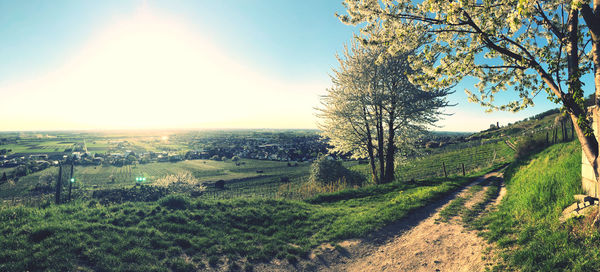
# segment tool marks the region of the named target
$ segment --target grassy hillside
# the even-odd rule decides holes
[[[600,271],[600,231],[589,228],[589,223],[582,219],[571,220],[566,223],[560,223],[558,218],[565,207],[574,202],[573,195],[581,193],[580,176],[581,153],[578,141],[555,145],[512,165],[507,171],[505,177],[507,189],[507,195],[497,210],[482,220],[488,230],[485,234],[486,238],[500,246],[503,250],[502,255],[506,263],[495,268],[500,270],[541,271]]]
[[[408,182],[412,179],[417,180],[444,176],[444,165],[448,176],[462,175],[462,165],[464,165],[466,173],[478,172],[493,165],[508,163],[512,161],[514,157],[514,151],[503,141],[478,144],[477,145],[458,149],[446,149],[442,151],[396,163],[395,176],[396,180]],[[371,173],[370,166],[365,164],[351,166],[351,169],[360,173],[365,177],[369,179]]]
[[[24,207],[0,207],[0,271],[32,270],[169,271],[188,271],[213,266],[226,267],[233,270],[244,267],[252,271],[252,263],[268,261],[275,258],[292,263],[305,256],[311,248],[325,242],[334,242],[341,239],[363,236],[407,215],[410,211],[423,206],[468,182],[471,177],[457,177],[448,179],[431,179],[419,185],[411,185],[398,182],[383,185],[362,187],[318,196],[303,202],[299,201],[260,199],[194,200],[175,195],[168,196],[155,203],[143,202],[132,202],[103,206],[94,201],[73,203],[39,209]]]

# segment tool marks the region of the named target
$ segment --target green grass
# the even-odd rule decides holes
[[[467,227],[480,230],[483,228],[481,224],[478,219],[483,214],[491,201],[497,198],[500,191],[500,187],[502,179],[498,177],[490,177],[485,182],[490,185],[486,189],[483,198],[479,201],[473,204],[472,208],[465,208],[462,212],[462,221]]]
[[[8,154],[21,153],[42,153],[63,152],[64,150],[73,146],[73,142],[58,141],[46,140],[21,140],[18,144],[14,144],[0,145],[0,149],[9,149],[12,151]]]
[[[409,160],[405,162],[397,164],[395,173],[396,179],[408,181],[412,179],[425,179],[433,177],[440,177],[444,176],[443,166],[445,165],[447,176],[457,176],[462,175],[462,165],[464,164],[466,173],[476,172],[494,165],[506,163],[512,161],[514,157],[514,151],[507,146],[503,141],[485,144],[479,146],[472,147],[432,154]],[[370,178],[370,170],[369,165],[364,164],[353,166],[351,169],[361,173],[365,177]]]
[[[565,207],[574,202],[573,195],[581,193],[581,152],[579,143],[575,141],[550,147],[539,153],[517,163],[508,168],[505,175],[507,194],[496,211],[484,217],[481,221],[487,230],[484,236],[490,241],[495,243],[503,250],[501,255],[505,261],[494,269],[498,270],[543,271],[600,271],[600,234],[597,229],[589,229],[589,222],[579,222],[583,219],[572,220],[561,224],[558,218]]]
[[[465,208],[464,206],[467,200],[474,196],[477,192],[481,191],[483,187],[480,185],[472,185],[469,189],[464,196],[459,196],[454,199],[445,207],[439,212],[441,221],[446,222],[451,218],[456,216],[460,214]]]
[[[28,270],[84,270],[119,271],[123,270],[140,271],[163,271],[183,269],[199,269],[210,266],[218,266],[229,258],[238,267],[250,267],[252,263],[265,262],[275,259],[284,259],[292,263],[306,256],[310,249],[322,243],[363,236],[405,216],[412,211],[441,197],[469,182],[473,177],[456,177],[447,179],[431,179],[419,185],[410,185],[397,182],[383,185],[374,185],[317,196],[305,201],[280,200],[255,198],[245,199],[213,200],[191,199],[181,196],[171,195],[155,203],[135,202],[103,206],[95,202],[79,202],[40,209],[24,207],[0,207],[0,271]]]

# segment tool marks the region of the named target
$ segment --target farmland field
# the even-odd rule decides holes
[[[146,177],[146,183],[151,184],[158,179],[170,174],[176,174],[184,172],[189,172],[201,182],[211,183],[220,180],[226,180],[226,190],[220,190],[216,194],[214,189],[209,188],[210,195],[215,197],[215,194],[234,195],[239,196],[242,189],[246,195],[261,192],[264,196],[266,188],[276,188],[283,176],[295,180],[307,176],[309,163],[300,163],[296,166],[288,167],[287,162],[252,160],[242,159],[239,166],[231,161],[193,160],[172,163],[166,162],[131,165],[121,167],[109,166],[75,166],[74,175],[76,179],[75,187],[79,189],[102,189],[128,187],[135,185],[135,177]],[[4,184],[0,186],[0,197],[25,194],[36,185],[41,176],[50,174],[57,175],[58,167],[52,167],[42,171],[31,174],[22,178],[14,185]]]
[[[9,144],[0,146],[1,149],[7,149],[12,150],[11,153],[40,153],[63,152],[65,149],[73,147],[74,142],[62,141],[32,140],[28,140],[18,144]]]

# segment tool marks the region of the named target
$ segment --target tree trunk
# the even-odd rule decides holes
[[[367,117],[366,107],[363,107],[363,121],[365,122],[365,126],[367,134],[367,149],[372,175],[372,179],[375,184],[379,184],[375,162],[374,149],[373,143],[372,134]]]
[[[69,188],[68,195],[68,199],[69,203],[71,201],[72,189],[73,179],[74,168],[74,164],[72,161],[70,173]]]
[[[62,165],[59,165],[59,172],[57,181],[56,185],[55,198],[55,202],[56,204],[60,204],[61,197],[62,183]]]
[[[574,125],[572,121],[570,122],[571,124],[571,133],[570,140],[573,140],[574,138]]]
[[[395,113],[396,115],[396,101],[395,96],[392,96],[390,101],[387,124],[388,128],[388,138],[386,154],[386,165],[385,178],[385,182],[391,182],[394,180],[395,160],[395,133],[394,122],[396,118]]]
[[[388,140],[386,154],[386,165],[385,178],[384,182],[390,182],[394,180],[394,171],[395,147],[394,139],[395,135],[395,132],[393,128],[393,119],[389,118],[391,119],[388,122]]]
[[[372,141],[372,138],[370,134],[370,130],[367,125],[368,136],[367,137],[367,147],[369,159],[369,162],[371,167],[372,179],[375,184],[379,184],[379,180],[377,175],[377,171],[375,163],[374,149]]]
[[[600,0],[593,0],[593,13],[587,12],[585,11],[590,11],[584,8],[584,18],[590,30],[592,39],[592,58],[594,65],[595,102],[594,105],[596,106],[594,111],[593,118],[596,122],[596,126],[600,125],[600,120],[598,120],[598,112],[600,92]],[[595,141],[594,152],[585,152],[588,153],[592,153],[596,156],[587,156],[589,160],[594,168],[596,176],[596,192],[600,192],[600,170],[600,166],[597,161],[598,153],[598,142],[600,142],[600,135],[595,135]],[[594,220],[594,225],[598,225],[600,218],[600,206],[599,204],[597,216]],[[600,128],[596,128],[596,131],[600,131]],[[582,141],[582,147],[584,144]]]
[[[377,115],[378,115],[376,119],[377,125],[377,133],[378,153],[379,167],[380,177],[382,181],[382,183],[383,183],[387,182],[384,180],[385,174],[385,165],[384,142],[384,136],[382,115],[382,109],[379,105],[377,111],[376,109]]]

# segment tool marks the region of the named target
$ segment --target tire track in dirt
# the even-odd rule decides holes
[[[414,216],[410,216],[397,226],[392,226],[368,238],[346,241],[339,244],[345,253],[333,259],[328,263],[323,262],[315,268],[319,271],[473,271],[483,271],[486,265],[483,253],[489,245],[475,231],[466,229],[459,220],[452,220],[445,222],[438,221],[439,213],[451,200],[460,195],[464,195],[472,185],[476,185],[491,177],[502,177],[502,173],[498,171],[486,174],[450,197],[416,212]],[[481,198],[487,186],[474,197]],[[492,203],[499,203],[499,197]]]

